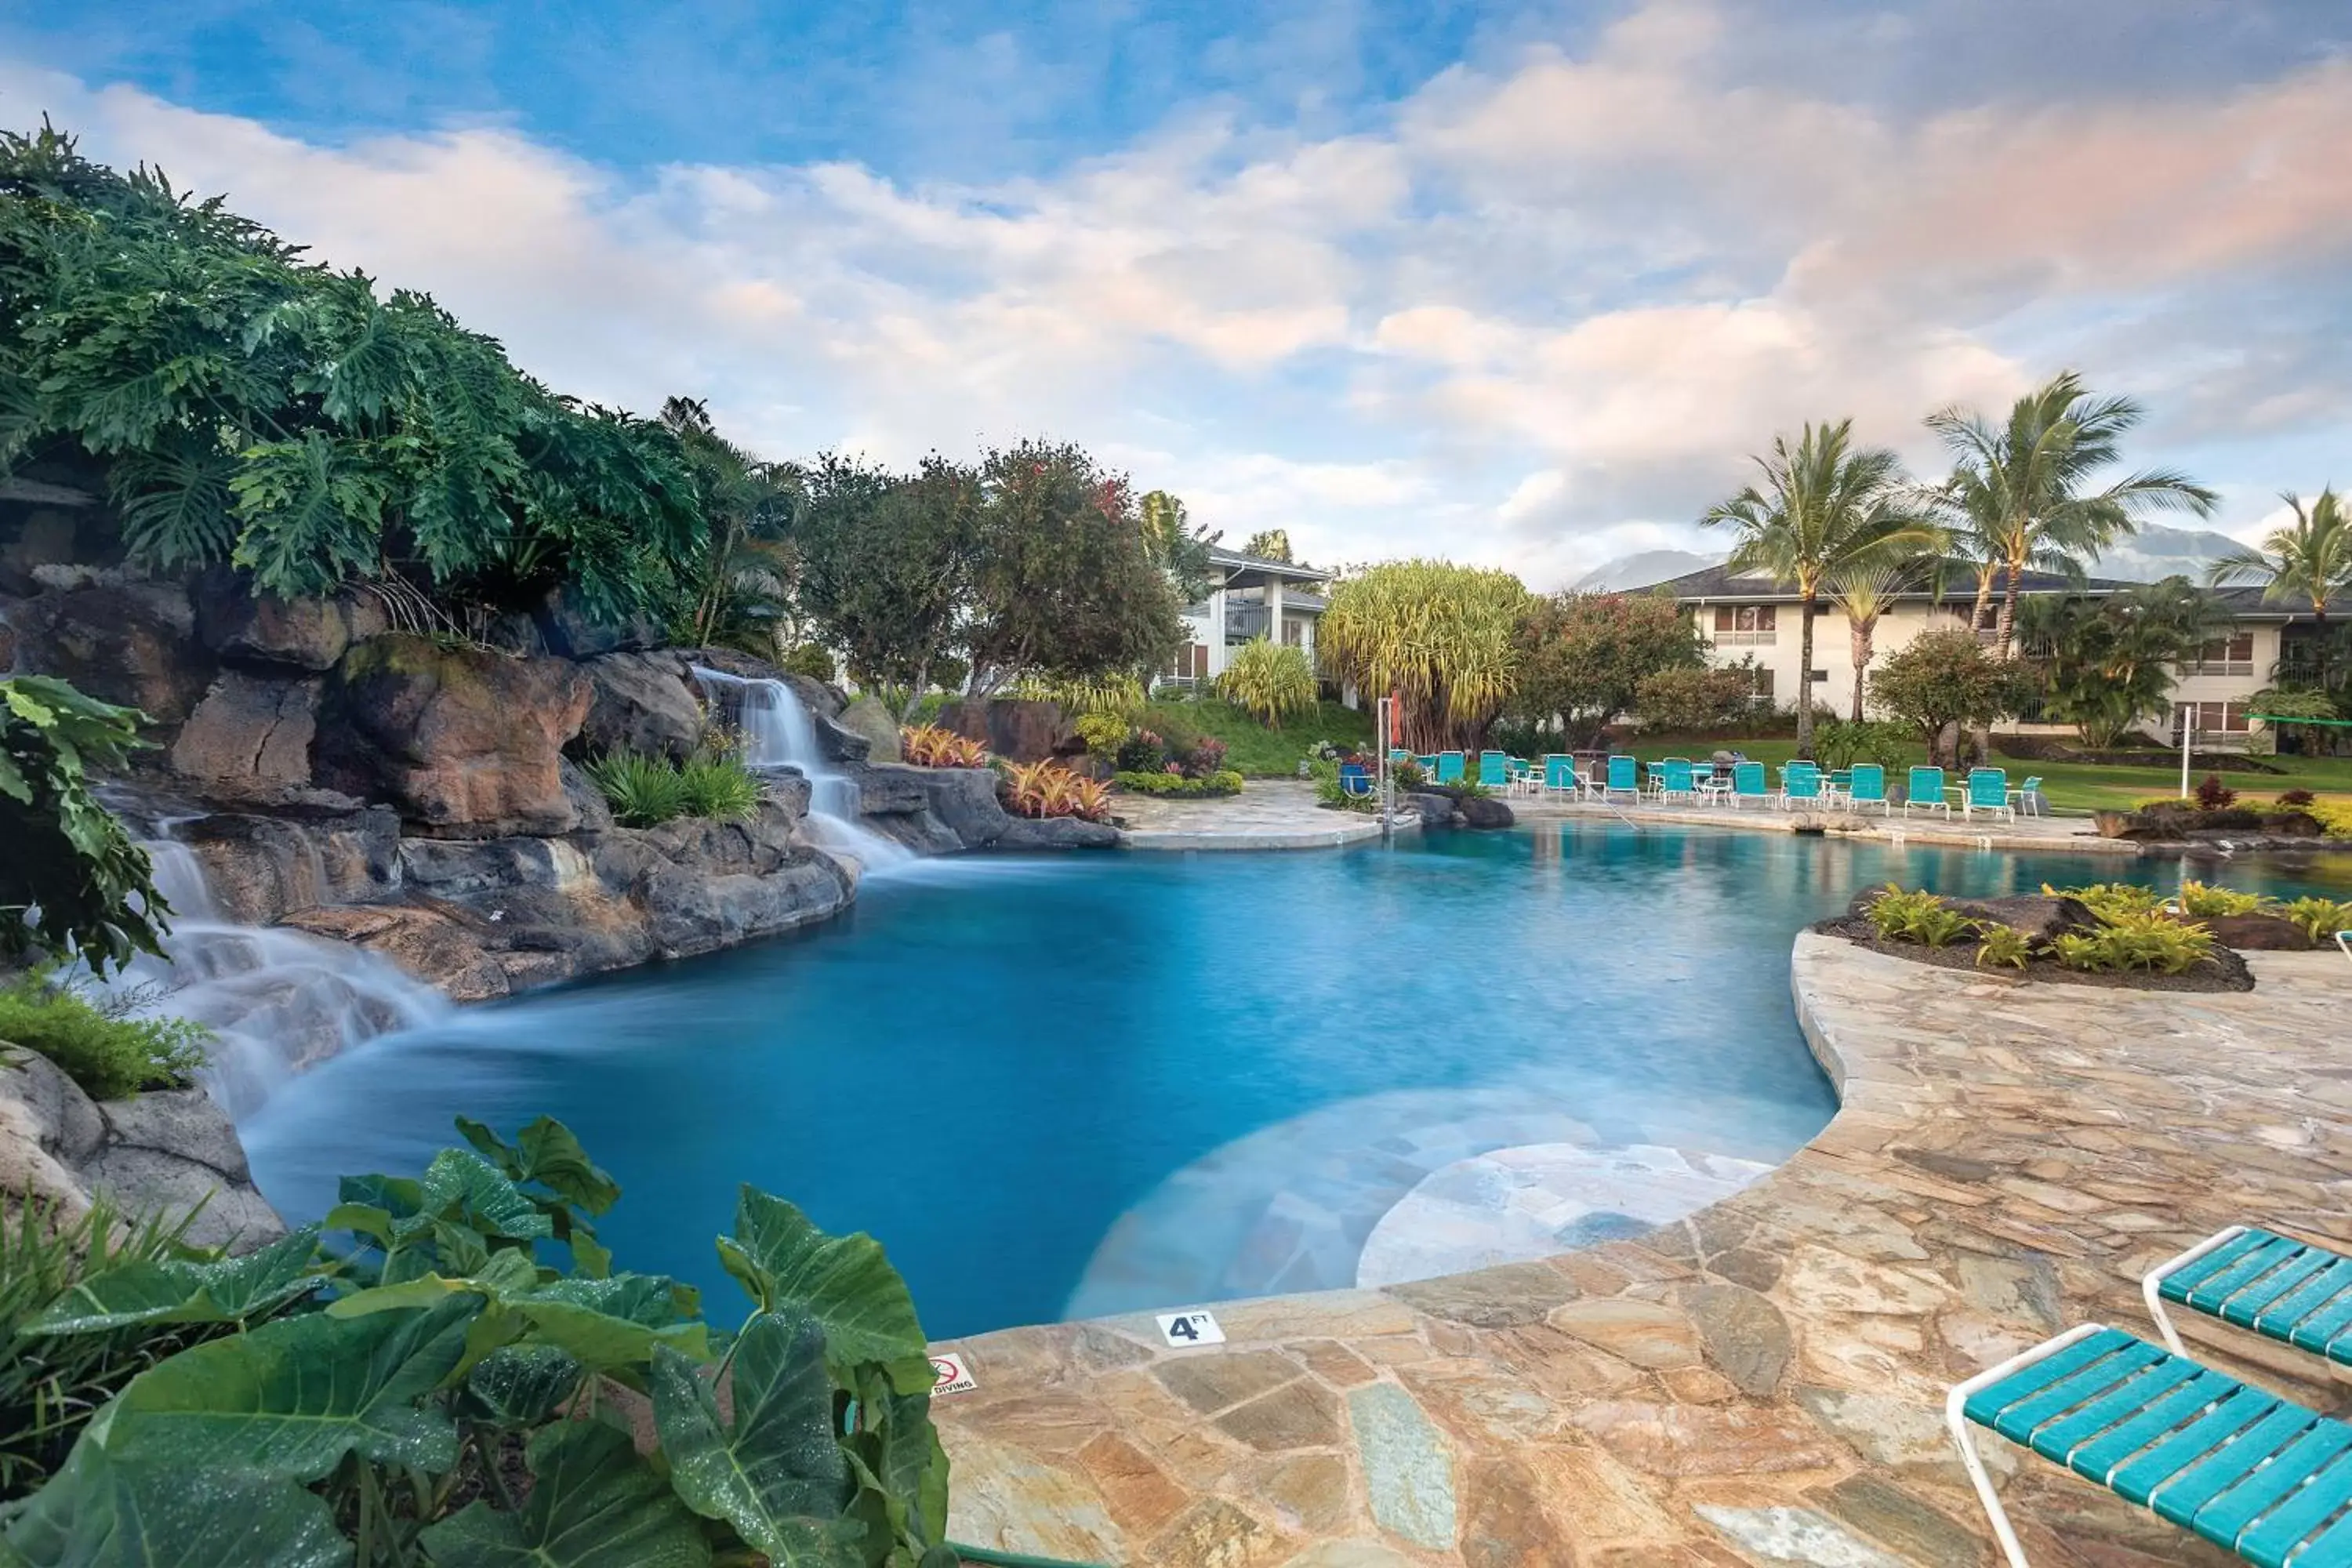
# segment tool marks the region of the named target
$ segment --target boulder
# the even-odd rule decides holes
[[[17,639],[17,672],[55,676],[103,700],[138,709],[154,724],[171,731],[184,721],[213,682],[213,660],[194,637],[194,616],[185,590],[174,583],[124,582],[50,592],[19,602],[9,614]]]
[[[1024,763],[1041,761],[1077,748],[1075,733],[1060,705],[1049,701],[1008,699],[966,700],[946,703],[936,721],[942,727],[983,742],[994,755],[1010,761]]]
[[[2074,898],[2027,896],[1974,900],[1951,900],[1960,913],[1980,921],[1991,921],[2019,929],[2036,943],[2046,943],[2059,934],[2096,929],[2098,922],[2090,910]],[[1876,892],[1873,890],[1855,900],[1854,912],[1861,913]]]
[[[320,782],[362,798],[387,801],[425,834],[461,837],[568,832],[579,825],[579,813],[565,794],[560,751],[579,731],[593,697],[590,681],[574,665],[558,658],[509,656],[474,647],[445,647],[422,637],[393,633],[352,646],[324,687],[314,760]]]
[[[861,763],[868,761],[872,743],[867,736],[812,708],[809,712],[819,747],[827,759],[835,763]]]
[[[869,743],[865,759],[878,763],[896,763],[902,760],[899,725],[879,700],[869,695],[861,695],[846,705],[836,721],[841,728],[863,736]]]
[[[1399,804],[1401,809],[1418,810],[1425,827],[1441,827],[1453,826],[1456,816],[1456,803],[1452,796],[1427,791],[1405,793]]]
[[[326,904],[366,904],[396,898],[404,889],[398,816],[387,807],[373,807],[342,814],[293,815],[212,814],[178,825],[173,835],[194,851],[204,867],[205,880],[224,919],[245,924],[271,924],[292,911]]]
[[[592,700],[577,738],[578,746],[592,755],[623,750],[685,760],[701,744],[707,725],[704,711],[679,658],[670,653],[613,652],[588,658],[579,666],[591,685]]]
[[[550,654],[577,659],[619,651],[635,651],[658,647],[664,640],[659,625],[645,617],[634,617],[615,623],[596,619],[579,607],[562,587],[551,590],[532,615],[541,642]]]
[[[1009,817],[1003,831],[990,847],[1001,850],[1026,850],[1116,848],[1121,836],[1112,825],[1073,817],[1040,819]]]
[[[1503,800],[1488,796],[1467,795],[1460,801],[1456,808],[1465,826],[1475,829],[1493,829],[1507,828],[1515,825],[1516,818],[1511,807]]]
[[[2208,927],[2218,945],[2237,951],[2309,951],[2315,945],[2305,931],[2294,922],[2276,916],[2252,913],[2241,915],[2203,918],[2200,922]]]
[[[281,923],[311,934],[340,941],[382,954],[413,977],[428,983],[459,1003],[488,1000],[509,994],[510,987],[504,969],[488,954],[465,925],[444,911],[400,904],[366,907],[323,907],[293,911]]]
[[[264,805],[284,802],[311,788],[310,746],[315,734],[320,688],[319,679],[282,679],[231,668],[223,670],[184,724],[168,754],[172,769],[206,798],[236,804]]]
[[[191,1243],[244,1252],[285,1235],[284,1225],[254,1187],[244,1151],[228,1116],[201,1089],[168,1090],[98,1103],[48,1060],[27,1049],[0,1050],[0,1195],[9,1210],[26,1194],[58,1205],[60,1218],[78,1219],[100,1193],[129,1214],[180,1215],[197,1209],[185,1236]]]
[[[567,757],[561,762],[561,775],[565,795],[579,817],[578,832],[585,834],[602,833],[612,829],[615,824],[610,805],[602,790],[580,765]]]
[[[289,599],[254,591],[247,573],[218,566],[201,574],[193,584],[191,593],[199,642],[226,663],[286,668],[317,673],[333,668],[353,638],[353,602],[351,598],[306,597]],[[369,609],[363,616],[369,632],[383,630],[381,606],[369,595]]]
[[[936,769],[888,763],[863,763],[849,770],[859,784],[860,812],[866,825],[920,853],[934,854],[984,847],[996,844],[1013,822],[998,801],[995,772],[984,769]]]

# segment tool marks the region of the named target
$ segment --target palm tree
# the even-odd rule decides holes
[[[674,396],[665,399],[660,421],[677,438],[693,479],[706,523],[690,634],[697,645],[724,644],[770,658],[781,657],[791,568],[789,552],[779,538],[799,494],[798,477],[790,465],[766,462],[719,435],[703,400]]]
[[[1918,561],[1857,561],[1828,577],[1824,586],[1829,602],[1844,615],[1849,625],[1850,652],[1854,676],[1850,717],[1858,723],[1864,717],[1864,686],[1868,668],[1874,658],[1874,630],[1876,623],[1902,595],[1916,585],[1921,571]]]
[[[1754,458],[1763,478],[1702,516],[1702,526],[1731,525],[1741,536],[1726,564],[1735,573],[1762,573],[1796,589],[1801,604],[1801,666],[1797,703],[1799,755],[1811,757],[1813,723],[1811,683],[1815,621],[1824,584],[1849,572],[1941,546],[1943,531],[1927,521],[1892,449],[1853,447],[1851,419],[1817,426],[1808,422],[1795,446],[1776,436],[1770,454]]]
[[[2160,509],[2210,513],[2216,494],[2173,469],[2155,469],[2127,474],[2101,489],[2087,489],[2095,474],[2117,462],[2121,438],[2145,416],[2141,405],[2127,397],[2094,397],[2077,374],[2068,370],[2015,402],[2007,423],[1997,426],[1974,411],[1948,406],[1926,420],[1954,453],[1955,468],[1941,493],[1946,511],[1957,514],[1962,537],[1979,541],[1981,561],[1998,565],[2004,576],[1994,641],[2001,658],[2011,654],[2022,574],[2037,565],[2080,572],[2082,560],[2136,531],[2140,514]],[[1979,612],[1990,580],[1980,576]]]
[[[2326,626],[2329,598],[2352,591],[2352,517],[2332,488],[2324,488],[2307,512],[2294,492],[2282,492],[2296,521],[2266,534],[2258,547],[2245,547],[2216,560],[2208,570],[2208,585],[2220,586],[2233,581],[2257,579],[2264,583],[2264,600],[2306,599],[2316,623]]]

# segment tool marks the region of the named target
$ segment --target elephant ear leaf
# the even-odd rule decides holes
[[[312,1271],[318,1231],[308,1227],[243,1258],[205,1262],[168,1259],[126,1265],[86,1278],[22,1327],[26,1333],[65,1335],[103,1331],[140,1324],[244,1322],[267,1314],[317,1289],[322,1278]]]
[[[460,1219],[484,1234],[509,1239],[530,1239],[551,1236],[553,1226],[549,1217],[499,1169],[469,1150],[444,1149],[434,1156],[420,1184],[425,1213],[441,1219]]]
[[[732,1424],[721,1420],[712,1392],[693,1362],[665,1346],[656,1347],[651,1388],[656,1424],[677,1495],[698,1514],[728,1522],[746,1542],[781,1568],[854,1568],[862,1562],[859,1524],[842,1516],[848,1485],[846,1462],[833,1436],[833,1385],[824,1363],[824,1331],[804,1312],[756,1314],[739,1339],[731,1366]]]
[[[891,1390],[880,1367],[862,1367],[856,1389],[861,1428],[844,1440],[858,1489],[849,1510],[866,1526],[868,1555],[899,1545],[918,1553],[944,1541],[949,1504],[949,1459],[929,1416],[929,1394],[899,1395]]]
[[[230,1469],[194,1478],[181,1466],[118,1463],[96,1443],[84,1439],[54,1479],[10,1517],[0,1535],[0,1564],[26,1563],[37,1568],[213,1568],[225,1563],[268,1563],[274,1568],[350,1568],[353,1553],[323,1500],[289,1480]]]
[[[558,1422],[538,1432],[529,1446],[533,1486],[520,1510],[499,1513],[480,1500],[420,1535],[436,1568],[705,1568],[711,1559],[701,1523],[636,1453],[627,1435],[593,1422]]]
[[[877,1242],[864,1233],[836,1238],[817,1228],[796,1206],[746,1185],[740,1192],[733,1237],[717,1241],[722,1262],[764,1312],[794,1307],[814,1318],[824,1331],[827,1353],[836,1368],[877,1363],[887,1368],[894,1389],[909,1394],[929,1390],[935,1379],[910,1292]]]
[[[417,1405],[459,1363],[470,1322],[484,1303],[480,1296],[462,1293],[426,1310],[383,1312],[348,1320],[320,1313],[287,1320],[182,1352],[141,1375],[99,1415],[86,1434],[121,1463],[161,1461],[209,1475],[241,1470],[307,1482],[323,1477],[350,1451],[382,1463],[444,1472],[457,1464],[456,1435],[446,1414]]]
[[[604,1215],[619,1197],[621,1190],[610,1174],[593,1163],[576,1137],[562,1121],[542,1115],[521,1128],[515,1144],[508,1144],[486,1125],[465,1116],[456,1119],[459,1132],[503,1173],[519,1184],[536,1183],[592,1215]]]
[[[646,1365],[656,1344],[667,1344],[698,1360],[709,1352],[707,1325],[680,1317],[673,1281],[660,1276],[625,1275],[613,1279],[566,1279],[508,1298],[506,1304],[527,1319],[541,1339],[558,1346],[593,1370],[618,1373]]]
[[[488,1353],[473,1367],[463,1383],[462,1408],[467,1416],[509,1427],[527,1430],[551,1419],[577,1391],[585,1373],[581,1363],[552,1345],[506,1346]]]

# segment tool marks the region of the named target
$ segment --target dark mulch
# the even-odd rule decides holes
[[[1977,943],[1964,939],[1940,950],[1916,943],[1883,941],[1866,920],[1847,916],[1817,922],[1811,929],[1817,932],[1843,938],[1876,952],[1919,963],[2007,978],[2098,987],[2192,993],[2246,992],[2254,988],[2254,978],[2242,958],[2233,950],[2216,948],[2212,963],[2201,963],[2179,975],[2142,972],[2096,973],[2072,970],[2050,957],[2036,957],[2023,969],[1977,965]]]

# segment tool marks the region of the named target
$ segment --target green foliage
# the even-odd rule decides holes
[[[2192,880],[2186,880],[2180,886],[2178,896],[2179,906],[2182,914],[2198,919],[2236,916],[2252,913],[2260,909],[2263,901],[2260,897]]]
[[[800,563],[798,605],[829,643],[845,651],[852,673],[862,682],[891,682],[919,695],[933,682],[945,684],[961,643],[960,625],[971,605],[982,496],[977,475],[936,455],[912,474],[898,475],[828,453],[804,474],[806,503],[792,531]]]
[[[1257,637],[1233,653],[1226,668],[1216,679],[1218,694],[1271,728],[1280,729],[1284,721],[1311,710],[1317,700],[1317,681],[1312,668],[1302,648]]]
[[[2228,808],[2236,803],[2237,794],[2225,784],[2217,773],[2209,773],[2199,783],[2195,791],[2195,798],[2200,810],[2215,811]]]
[[[1822,719],[1814,733],[1814,756],[1824,768],[1845,769],[1858,763],[1874,763],[1890,771],[1905,766],[1913,753],[1914,737],[1908,726],[1892,721],[1830,719]]]
[[[835,658],[831,652],[820,645],[813,643],[802,643],[791,648],[779,662],[779,667],[786,673],[799,675],[822,683],[833,683],[838,673]]]
[[[1324,663],[1370,698],[1393,693],[1400,698],[1399,728],[1402,743],[1420,751],[1474,745],[1518,689],[1523,649],[1518,631],[1530,604],[1524,584],[1508,572],[1463,566],[1443,561],[1416,559],[1376,564],[1347,576],[1333,589],[1318,630],[1318,648]]]
[[[1366,750],[1372,742],[1371,715],[1331,701],[1319,701],[1312,711],[1287,723],[1281,731],[1270,730],[1243,710],[1213,696],[1188,701],[1154,700],[1135,720],[1167,741],[1185,740],[1187,752],[1203,738],[1215,738],[1227,747],[1223,764],[1249,777],[1296,777],[1299,761],[1318,745],[1329,743],[1347,750]]]
[[[681,764],[663,755],[619,751],[591,760],[583,765],[623,826],[645,828],[684,816],[724,821],[745,821],[756,813],[764,794],[763,783],[732,754],[699,755]]]
[[[2115,882],[2056,889],[2045,883],[2042,889],[2044,896],[2071,898],[2085,906],[2095,916],[2102,920],[2160,912],[2166,900],[2155,889],[2136,884]]]
[[[1559,751],[1591,745],[1608,722],[1633,708],[1643,681],[1663,672],[1701,669],[1705,663],[1703,646],[1694,622],[1666,594],[1561,594],[1529,600],[1515,631],[1520,658],[1510,712],[1540,722],[1558,718],[1567,726]]]
[[[2280,905],[2273,912],[2294,922],[2315,942],[2330,942],[2338,931],[2352,930],[2352,900],[2342,901],[2307,895]]]
[[[695,1292],[660,1277],[607,1273],[589,1225],[619,1194],[562,1125],[541,1118],[510,1142],[461,1120],[470,1148],[442,1150],[420,1177],[346,1177],[330,1244],[308,1230],[243,1260],[190,1253],[152,1226],[120,1240],[110,1214],[53,1238],[27,1225],[26,1243],[0,1237],[0,1316],[17,1360],[0,1378],[10,1422],[0,1435],[0,1469],[18,1490],[54,1478],[0,1518],[0,1558],[51,1563],[255,1562],[412,1568],[671,1568],[763,1558],[783,1568],[901,1568],[946,1563],[947,1460],[929,1421],[927,1343],[904,1284],[871,1237],[825,1236],[789,1205],[747,1187],[720,1258],[751,1296],[753,1311],[735,1336],[713,1334]],[[625,1429],[596,1414],[601,1375],[649,1394],[658,1453],[641,1457]],[[169,1531],[175,1556],[119,1554],[142,1531]],[[527,1490],[509,1484],[515,1460],[528,1467]]]
[[[1956,626],[1925,632],[1883,661],[1868,682],[1869,703],[1910,726],[1932,746],[1947,725],[1986,723],[2014,709],[2019,698],[2015,668],[1994,658],[1968,629]]]
[[[58,982],[50,971],[37,969],[22,974],[0,990],[0,1047],[14,1046],[39,1052],[96,1100],[121,1099],[143,1089],[185,1088],[204,1062],[209,1034],[202,1026],[182,1018],[141,1018],[100,1005],[80,988]]]
[[[2284,495],[2294,515],[2294,523],[2272,531],[2255,547],[2242,547],[2214,561],[2208,580],[2216,584],[2246,581],[2261,581],[2265,601],[2288,603],[2324,615],[2329,600],[2352,590],[2352,510],[2331,488],[2324,489],[2308,510],[2292,490]]]
[[[2352,839],[2352,801],[2339,800],[2321,800],[2306,809],[2320,823],[2326,837],[2341,839]]]
[[[1976,963],[1980,967],[2005,967],[2022,970],[2026,967],[2034,952],[2032,941],[2023,931],[2000,922],[1988,921],[1980,924],[1978,931],[1979,943]]]
[[[391,576],[429,585],[452,605],[520,608],[555,588],[595,619],[661,613],[691,592],[708,541],[700,490],[675,435],[657,424],[562,399],[516,371],[493,340],[464,330],[427,297],[303,260],[299,250],[214,201],[194,202],[145,166],[125,175],[81,159],[70,138],[45,127],[33,134],[0,133],[0,380],[10,396],[0,461],[52,454],[101,468],[132,556],[170,570],[233,560],[266,591],[293,596]]]
[[[764,461],[719,435],[705,405],[700,400],[675,396],[665,401],[660,424],[676,437],[703,519],[703,527],[681,570],[692,606],[672,635],[694,646],[728,646],[762,658],[774,657],[786,621],[793,556],[782,537],[802,495],[801,476],[793,466]]]
[[[1291,544],[1286,529],[1273,529],[1252,533],[1242,547],[1241,552],[1263,560],[1277,562],[1286,564],[1294,563]]]
[[[1145,706],[1149,698],[1142,681],[1131,673],[1113,672],[1097,677],[1061,677],[1028,676],[1015,683],[1007,694],[1014,699],[1054,702],[1066,713],[1081,718],[1103,714],[1129,719]]]
[[[1139,513],[1148,550],[1168,574],[1182,604],[1192,604],[1209,596],[1216,573],[1208,551],[1220,535],[1189,524],[1186,507],[1181,499],[1162,489],[1145,492],[1139,503]]]
[[[1943,898],[1925,890],[1906,891],[1891,881],[1866,907],[1864,914],[1882,940],[1915,942],[1933,948],[1945,947],[1977,930],[1979,922],[1953,909]]]
[[[1678,732],[1706,732],[1727,726],[1753,710],[1756,683],[1751,660],[1749,668],[1675,668],[1643,677],[1636,689],[1633,709],[1648,730]]]
[[[2179,974],[2200,962],[2213,962],[2213,937],[2205,926],[2175,919],[2160,910],[2102,912],[2100,927],[2095,931],[2063,933],[2053,939],[2053,949],[2062,964],[2087,972],[2147,972]]]
[[[1076,733],[1086,745],[1089,753],[1097,756],[1114,757],[1133,730],[1129,722],[1121,715],[1107,712],[1091,712],[1080,716],[1074,726]]]
[[[1245,782],[1241,773],[1225,769],[1198,777],[1163,772],[1116,772],[1113,781],[1121,790],[1167,798],[1207,798],[1239,795]]]
[[[0,859],[0,964],[36,955],[79,956],[95,973],[127,962],[135,951],[159,954],[170,909],[152,885],[150,859],[90,789],[89,773],[118,770],[142,742],[135,732],[142,715],[90,699],[59,679],[30,676],[0,680],[0,841],[8,847]]]
[[[2176,666],[2193,658],[2203,642],[2225,630],[2227,623],[2210,597],[2182,576],[2138,585],[2095,601],[2043,594],[2021,601],[2016,625],[2043,683],[2045,715],[2076,725],[2086,743],[2095,748],[2114,747],[2145,720],[2168,711]]]
[[[1309,762],[1310,775],[1319,805],[1363,813],[1378,812],[1380,802],[1377,794],[1351,795],[1340,784],[1339,764],[1332,759],[1318,758]],[[1399,790],[1407,787],[1400,781]]]

